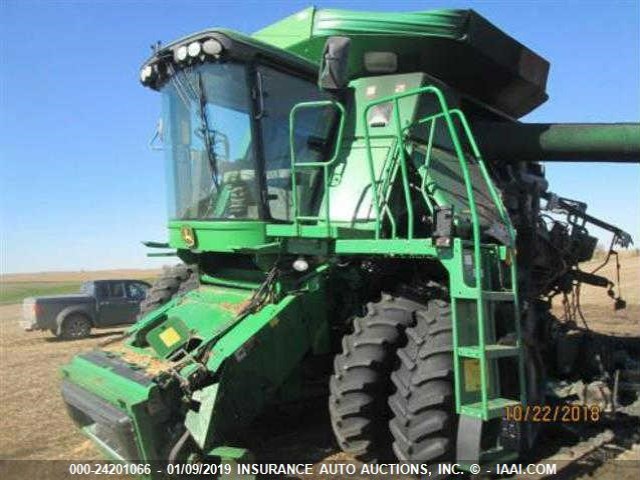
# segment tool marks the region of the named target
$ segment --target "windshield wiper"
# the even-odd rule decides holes
[[[217,190],[219,188],[219,184],[217,162],[217,155],[215,151],[215,132],[210,131],[207,113],[206,109],[207,101],[202,78],[202,74],[198,72],[198,84],[199,90],[198,94],[199,98],[199,105],[200,117],[202,124],[202,134],[208,160],[212,175],[212,179]],[[213,140],[210,136],[213,135]]]

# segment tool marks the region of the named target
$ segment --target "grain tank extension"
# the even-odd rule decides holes
[[[613,233],[612,250],[632,244],[629,234],[587,213],[587,204],[555,194],[546,181],[542,161],[639,162],[640,125],[523,124],[517,120],[546,101],[548,62],[471,10],[447,10],[390,14],[308,8],[250,36],[223,29],[204,30],[157,48],[140,70],[141,83],[162,96],[163,114],[159,135],[167,167],[169,204],[168,241],[147,244],[178,255],[182,265],[167,270],[151,289],[139,320],[123,338],[91,353],[80,354],[63,368],[62,394],[74,421],[109,457],[126,462],[215,463],[248,459],[245,438],[254,420],[296,402],[324,396],[339,447],[364,462],[392,460],[430,464],[455,461],[465,464],[514,459],[533,448],[538,437],[536,425],[510,422],[504,415],[507,406],[544,403],[548,381],[577,378],[612,384],[612,372],[623,367],[601,355],[576,317],[560,320],[551,315],[551,299],[572,296],[583,282],[607,288],[617,309],[625,306],[615,284],[596,273],[582,271],[579,264],[592,258],[597,240],[587,230],[594,225]]]

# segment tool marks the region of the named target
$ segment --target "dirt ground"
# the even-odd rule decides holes
[[[90,460],[101,458],[91,443],[78,433],[69,419],[59,393],[59,367],[71,359],[75,354],[95,348],[98,344],[119,333],[122,329],[97,331],[88,339],[71,342],[62,342],[53,338],[49,332],[25,332],[19,327],[20,305],[0,305],[0,404],[1,408],[0,427],[0,459],[65,459]],[[589,326],[596,331],[621,335],[640,336],[640,256],[629,254],[622,259],[622,292],[628,303],[628,309],[614,312],[611,300],[603,290],[587,287],[582,291],[582,305]],[[268,436],[269,449],[275,456],[293,461],[345,461],[349,458],[338,451],[330,433],[327,414],[316,414],[301,432],[299,420],[293,416],[291,422],[281,421],[276,434]],[[591,472],[601,480],[635,478],[638,470],[631,470],[632,475],[627,476],[627,471],[612,467],[609,461]],[[50,273],[55,281],[83,280],[89,278],[86,272]],[[626,457],[640,461],[638,447],[625,450]],[[120,276],[130,276],[131,272],[119,271],[108,275],[103,271],[103,278],[116,278]],[[602,271],[607,274],[614,274],[615,270],[611,264]],[[31,277],[24,276],[24,282],[30,278],[42,280],[42,275],[36,274]],[[588,478],[582,472],[566,478]],[[326,410],[323,401],[317,412]]]
[[[640,336],[640,256],[636,251],[620,252],[620,269],[621,291],[623,299],[627,301],[627,308],[614,312],[613,301],[607,294],[605,289],[583,284],[581,290],[581,302],[588,327],[600,333],[622,336]],[[616,270],[615,261],[613,257],[608,264],[596,273],[605,276],[616,283]],[[590,272],[602,264],[604,258],[581,264],[582,271]],[[558,297],[554,300],[554,313],[561,319],[563,312],[562,299]],[[614,289],[615,293],[619,293],[617,285]]]
[[[0,305],[0,403],[2,414],[0,422],[0,459],[64,459],[99,458],[89,441],[79,434],[68,417],[59,392],[59,381],[58,368],[80,352],[90,350],[109,337],[122,331],[118,329],[96,331],[90,338],[72,342],[59,341],[49,332],[25,332],[18,324],[21,313],[21,305]]]

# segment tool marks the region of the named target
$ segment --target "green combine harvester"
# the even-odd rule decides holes
[[[74,421],[111,459],[131,463],[158,462],[162,464],[239,462],[251,458],[241,439],[254,420],[287,405],[324,394],[338,446],[363,462],[472,463],[515,459],[532,449],[538,435],[536,425],[507,418],[505,408],[545,404],[545,383],[551,378],[610,379],[610,366],[583,341],[567,359],[567,345],[591,336],[572,322],[561,322],[550,313],[551,298],[571,295],[583,282],[608,288],[617,308],[625,305],[610,280],[581,270],[578,264],[592,258],[597,241],[586,229],[590,224],[613,232],[612,250],[632,243],[629,234],[586,213],[587,204],[551,193],[540,161],[591,161],[636,162],[640,159],[640,124],[525,124],[517,120],[545,102],[549,63],[471,10],[443,10],[409,13],[374,13],[308,8],[250,36],[216,27],[156,48],[139,73],[143,85],[162,94],[163,114],[157,135],[166,156],[169,200],[168,244],[148,242],[147,246],[169,249],[183,261],[157,281],[143,305],[141,317],[122,339],[76,357],[63,368],[62,394]]]

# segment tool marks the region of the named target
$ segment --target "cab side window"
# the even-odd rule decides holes
[[[272,218],[279,220],[291,220],[293,203],[291,177],[290,112],[297,103],[331,99],[329,95],[319,90],[314,82],[287,74],[266,66],[259,66],[258,71],[263,97],[263,114],[261,122],[270,213]],[[299,110],[295,116],[293,137],[296,163],[326,161],[332,150],[331,134],[337,117],[334,107]],[[297,171],[296,179],[298,196],[297,201],[301,215],[313,215],[315,206],[314,190],[319,179],[319,169],[305,168]]]

